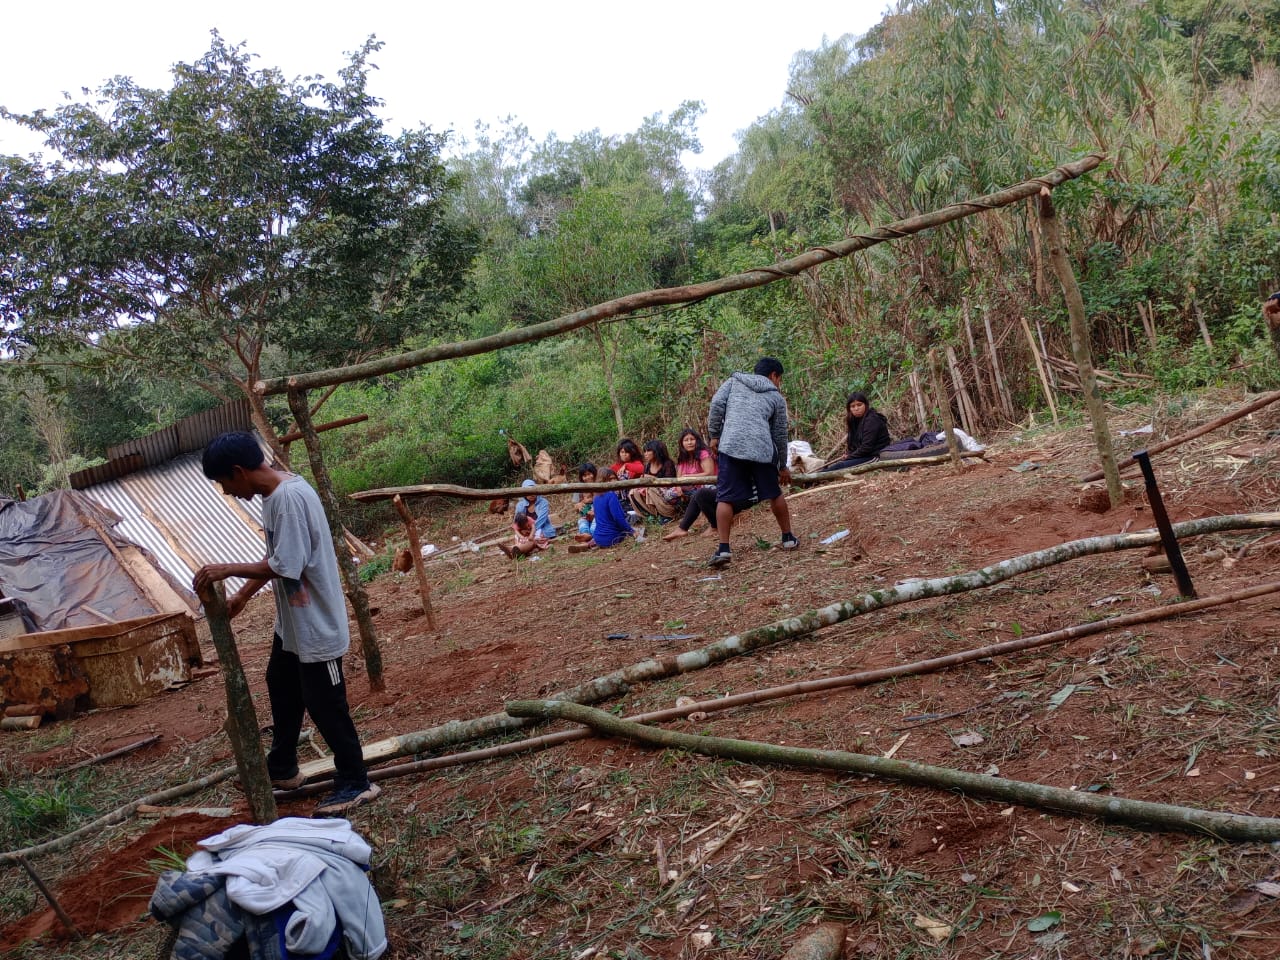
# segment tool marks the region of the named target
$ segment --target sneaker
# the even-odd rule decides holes
[[[626,514],[628,521],[633,524],[641,522],[642,518],[639,512],[630,509]]]
[[[730,563],[732,558],[731,551],[719,546],[708,562],[708,566],[717,569],[725,567]]]
[[[293,775],[285,777],[273,777],[270,781],[274,790],[288,791],[297,789],[303,785],[306,780],[306,776],[296,769]]]
[[[351,786],[339,788],[319,803],[313,813],[313,817],[318,818],[343,816],[351,810],[375,799],[382,792],[376,784],[368,783],[363,786]]]
[[[792,532],[788,532],[782,536],[780,543],[781,549],[788,550],[796,549],[799,545],[799,541]]]

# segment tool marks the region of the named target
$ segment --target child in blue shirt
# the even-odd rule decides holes
[[[556,538],[557,533],[556,528],[551,524],[549,502],[545,497],[536,495],[527,495],[517,503],[515,514],[517,519],[526,515],[532,515],[534,526],[534,535],[548,540]],[[527,479],[522,482],[522,487],[537,486],[536,481],[532,479]]]

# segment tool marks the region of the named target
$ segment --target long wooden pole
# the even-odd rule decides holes
[[[431,599],[431,587],[425,569],[421,552],[421,545],[414,520],[401,496],[397,495],[393,498],[393,503],[405,526],[414,568],[418,581],[423,609],[430,630],[436,630],[436,621]]]
[[[1039,348],[1025,316],[1020,316],[1020,321],[1031,351],[1046,400],[1048,404],[1054,425],[1057,426],[1059,422],[1054,393],[1045,368]]]
[[[1067,542],[950,577],[911,580],[726,637],[707,646],[655,659],[643,660],[555,694],[560,699],[584,703],[599,702],[626,690],[631,684],[668,678],[700,669],[775,644],[803,636],[873,611],[929,598],[961,593],[995,585],[1012,577],[1087,556],[1152,546],[1161,542],[1159,532],[1151,530]],[[373,762],[511,732],[529,724],[502,714],[492,714],[391,737],[363,748],[366,761]],[[1242,529],[1280,528],[1280,512],[1202,518],[1173,525],[1178,538]],[[310,779],[333,770],[331,759],[306,764],[302,770]]]
[[[684,718],[696,713],[710,713],[797,696],[870,685],[892,679],[931,673],[972,662],[1034,649],[1097,634],[1197,613],[1209,608],[1280,592],[1280,581],[1275,581],[1227,593],[1063,628],[1052,632],[972,649],[921,661],[762,689],[626,717],[639,723],[653,723]],[[589,730],[577,729],[535,736],[490,747],[379,768],[370,772],[370,779],[378,781],[546,749],[592,736]],[[332,781],[320,781],[280,795],[280,799],[296,799],[331,791]]]
[[[1039,216],[1049,250],[1049,258],[1063,291],[1070,321],[1072,349],[1085,402],[1090,417],[1095,444],[1103,469],[1111,507],[1117,509],[1124,501],[1124,492],[1117,465],[1105,407],[1094,371],[1090,341],[1090,331],[1081,294],[1066,254],[1050,191],[1046,186],[1039,194]]]
[[[952,411],[949,392],[946,390],[941,360],[937,348],[929,349],[928,356],[934,390],[938,400],[939,410],[943,423],[949,454],[956,472],[960,472],[962,464],[958,439],[955,435],[954,417]]]
[[[1280,390],[1263,394],[1252,401],[1234,410],[1185,433],[1145,448],[1148,455],[1153,455],[1173,448],[1228,424],[1277,401],[1280,400]],[[1095,471],[1082,478],[1082,482],[1090,482],[1104,477],[1103,471]],[[1138,461],[1131,455],[1117,465],[1119,470],[1133,465]]]
[[[895,240],[981,212],[1003,207],[1038,194],[1042,187],[1055,187],[1097,168],[1104,158],[1095,152],[1073,162],[1063,164],[1041,176],[986,195],[902,220],[820,247],[813,248],[796,257],[728,277],[697,284],[652,290],[623,296],[558,318],[459,343],[430,347],[360,364],[259,381],[254,386],[259,395],[277,395],[293,389],[305,390],[380,376],[438,361],[476,355],[569,332],[597,322],[648,308],[695,302],[715,295],[757,287],[796,276],[804,271],[884,242]]]
[[[223,584],[219,581],[201,594],[213,643],[217,652],[224,682],[228,712],[226,730],[232,746],[240,781],[248,800],[251,815],[256,823],[267,824],[278,819],[265,757],[262,749],[258,720],[231,627]]]
[[[312,424],[306,393],[300,390],[289,390],[288,401],[299,430],[302,434],[316,487],[324,507],[346,594],[355,615],[371,690],[379,692],[385,690],[382,657],[366,594],[345,541],[345,533],[340,516],[340,505],[329,475],[318,437]]]
[[[1280,840],[1280,819],[1210,811],[1189,807],[1128,799],[962,771],[944,767],[839,751],[809,749],[752,741],[687,734],[628,721],[591,707],[559,701],[538,700],[509,702],[506,709],[513,717],[557,718],[587,725],[600,733],[640,743],[756,764],[767,763],[816,770],[827,770],[882,777],[916,785],[959,791],[963,794],[1099,818],[1115,822],[1146,825],[1180,832],[1203,833],[1216,839],[1249,842]]]

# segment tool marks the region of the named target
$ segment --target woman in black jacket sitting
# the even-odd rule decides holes
[[[853,392],[848,397],[846,407],[847,445],[845,458],[822,467],[821,472],[829,472],[863,464],[875,459],[881,450],[890,445],[890,436],[886,418],[871,406],[865,394],[861,392]]]

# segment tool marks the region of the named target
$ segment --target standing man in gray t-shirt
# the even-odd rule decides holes
[[[261,447],[251,433],[225,433],[211,442],[203,453],[202,471],[228,495],[247,500],[258,494],[263,497],[263,522],[267,544],[266,558],[255,563],[211,564],[200,569],[193,580],[197,594],[208,585],[234,576],[248,581],[227,603],[231,618],[240,613],[251,596],[272,581],[276,607],[275,633],[266,676],[273,723],[273,739],[266,763],[275,788],[294,789],[304,782],[298,766],[297,743],[305,711],[334,754],[336,790],[316,807],[315,816],[339,816],[379,795],[379,787],[370,783],[347,699],[341,661],[349,646],[349,627],[333,543],[319,497],[305,480],[267,464]]]

